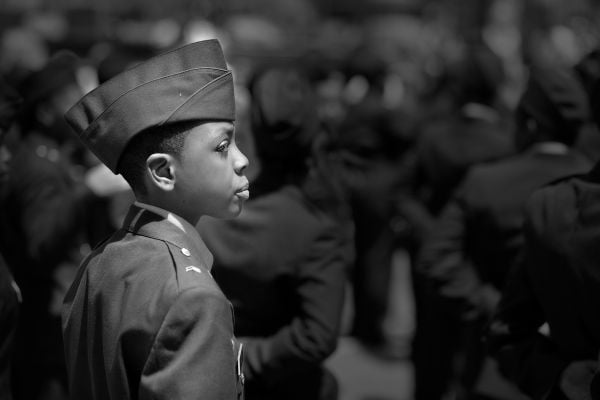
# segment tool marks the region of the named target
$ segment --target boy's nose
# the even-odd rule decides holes
[[[247,168],[249,164],[249,160],[248,159],[236,146],[236,152],[237,152],[235,161],[234,162],[234,168],[236,172],[236,173],[240,174]]]

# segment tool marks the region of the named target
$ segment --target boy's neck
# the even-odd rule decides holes
[[[165,211],[173,214],[177,217],[184,220],[192,226],[196,226],[200,218],[200,215],[190,215],[177,207],[171,202],[145,196],[140,196],[136,195],[136,202],[142,203],[154,207],[156,207]]]
[[[177,216],[173,213],[162,208],[145,203],[139,201],[135,201],[134,205],[141,208],[145,209],[162,216],[168,220],[180,229],[185,232],[187,231],[181,218]]]

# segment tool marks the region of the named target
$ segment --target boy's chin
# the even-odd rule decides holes
[[[230,217],[228,218],[234,218],[238,217],[241,213],[243,209],[243,206],[240,204],[234,212],[232,212]]]
[[[232,205],[227,211],[222,213],[221,215],[215,216],[213,217],[220,219],[225,219],[225,220],[229,219],[233,219],[237,217],[241,214],[243,208],[242,204],[235,204],[237,205]]]

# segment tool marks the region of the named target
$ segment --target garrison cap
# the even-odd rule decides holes
[[[85,144],[116,174],[121,154],[132,137],[148,128],[179,122],[215,120],[234,121],[235,111],[232,74],[228,68],[219,42],[213,39],[193,43],[154,57],[112,78],[85,96],[64,115],[66,119]]]

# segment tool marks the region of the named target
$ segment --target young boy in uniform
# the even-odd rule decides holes
[[[241,391],[241,351],[233,336],[232,307],[210,275],[213,258],[194,227],[202,215],[224,218],[237,216],[248,196],[248,182],[243,173],[249,161],[235,145],[233,121],[235,117],[232,75],[227,67],[219,44],[215,39],[191,44],[153,58],[114,77],[84,97],[65,116],[84,142],[113,172],[122,174],[137,196],[121,228],[84,261],[64,301],[63,332],[71,398],[77,399],[237,399]]]

